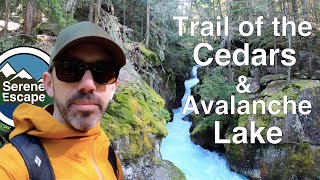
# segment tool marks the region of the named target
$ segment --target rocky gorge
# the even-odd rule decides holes
[[[261,100],[267,103],[274,100],[282,102],[284,95],[298,104],[303,100],[311,101],[313,111],[309,114],[280,113],[276,115],[262,113],[243,115],[192,114],[182,119],[193,122],[189,132],[185,137],[192,146],[205,152],[199,159],[206,159],[204,166],[188,161],[184,164],[191,165],[190,172],[195,164],[200,173],[206,169],[211,178],[226,179],[220,168],[217,173],[208,169],[207,164],[222,165],[229,171],[229,163],[232,170],[251,179],[320,179],[320,111],[320,54],[319,50],[320,38],[319,2],[315,0],[305,0],[275,1],[270,0],[234,1],[211,0],[207,1],[181,0],[147,1],[103,1],[99,0],[87,1],[68,0],[44,1],[15,1],[5,0],[0,6],[3,10],[0,16],[5,22],[0,22],[0,52],[18,46],[29,46],[36,47],[50,54],[52,47],[61,28],[77,21],[91,21],[102,27],[124,49],[127,59],[127,65],[120,71],[119,86],[101,122],[101,126],[111,141],[122,162],[125,179],[134,180],[157,179],[155,180],[186,179],[186,175],[171,162],[163,159],[160,150],[161,143],[168,134],[167,124],[173,119],[171,110],[183,106],[180,101],[185,91],[184,81],[190,78],[189,72],[194,65],[193,52],[196,44],[207,43],[213,46],[211,52],[200,51],[199,56],[203,58],[215,58],[213,54],[220,49],[227,49],[231,54],[238,48],[245,48],[245,41],[251,59],[252,49],[263,49],[256,57],[263,55],[263,60],[270,59],[270,49],[284,50],[288,48],[296,50],[296,54],[291,56],[297,59],[295,65],[289,68],[281,64],[281,53],[274,56],[276,65],[255,67],[251,65],[239,67],[232,63],[227,67],[218,67],[213,63],[206,67],[199,67],[198,72],[200,83],[191,89],[196,101],[224,100],[228,102],[231,95],[235,96],[236,101],[243,99],[250,101]],[[261,127],[267,127],[261,133],[265,140],[266,129],[275,126],[281,128],[283,134],[281,143],[276,145],[267,143],[243,144],[215,144],[215,121],[220,121],[220,138],[231,138],[235,134],[232,130],[239,126],[245,127],[250,133],[251,122],[255,123],[255,130]],[[219,37],[216,33],[225,34],[228,28],[225,23],[210,29],[210,37],[199,36],[209,29],[204,28],[198,31],[187,33],[190,29],[186,26],[184,35],[180,36],[177,22],[173,17],[183,15],[193,21],[207,21],[218,22],[222,16],[229,16],[229,35]],[[295,36],[288,32],[295,33],[296,29],[288,27],[286,36],[273,37],[272,18],[285,15],[296,25],[300,21],[309,21],[312,25],[311,35],[307,37]],[[242,36],[237,31],[237,26],[244,21],[254,24],[254,19],[261,15],[265,15],[261,35]],[[250,85],[250,94],[238,94],[235,88],[238,76],[246,76]],[[0,122],[0,147],[8,142],[8,135],[13,129]],[[188,156],[179,155],[186,160],[193,159],[192,148],[178,145],[175,139],[171,144],[184,148]],[[217,164],[208,154],[214,154],[217,159],[224,159]],[[13,21],[18,25],[13,31],[11,27]],[[203,113],[202,106],[198,104],[199,111]],[[203,179],[209,178],[203,173]],[[181,120],[181,123],[192,124]],[[240,53],[239,60],[243,58]],[[250,139],[249,132],[246,137]],[[258,106],[259,111],[263,108]]]
[[[320,146],[319,142],[320,124],[320,105],[320,84],[318,71],[320,63],[320,58],[314,55],[312,60],[303,58],[308,57],[305,52],[300,54],[299,61],[293,68],[294,71],[292,80],[286,86],[286,68],[281,66],[278,70],[279,74],[275,72],[274,67],[249,67],[244,70],[237,69],[248,77],[248,84],[251,84],[250,88],[251,94],[241,95],[241,98],[249,101],[258,100],[262,100],[266,103],[276,99],[283,103],[283,97],[286,96],[298,103],[304,100],[308,100],[312,105],[312,110],[310,114],[304,115],[299,113],[295,114],[291,112],[284,114],[282,109],[280,113],[275,115],[258,113],[258,114],[227,116],[223,117],[214,115],[197,115],[193,114],[188,118],[194,123],[190,129],[192,141],[207,149],[223,152],[227,158],[232,169],[252,179],[317,179],[320,175]],[[268,143],[242,144],[215,144],[214,139],[214,121],[223,121],[223,126],[220,126],[220,133],[223,138],[231,138],[233,134],[232,129],[238,126],[244,127],[250,130],[250,122],[255,122],[255,129],[262,127],[268,128],[274,126],[278,127],[283,131],[282,141],[276,145]],[[204,94],[199,93],[203,87],[207,77],[202,76],[202,86],[200,85],[194,89],[193,94],[198,98],[205,98]],[[267,130],[263,130],[261,134],[265,138]],[[250,134],[248,132],[248,142],[250,138]],[[214,70],[219,71],[217,67]],[[199,103],[198,108],[202,106]]]

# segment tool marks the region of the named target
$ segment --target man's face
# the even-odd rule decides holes
[[[65,122],[68,123],[75,128],[81,131],[86,131],[96,126],[96,125],[102,117],[113,94],[117,86],[117,80],[115,83],[107,85],[100,84],[94,81],[92,73],[90,70],[86,70],[83,76],[79,82],[65,82],[58,79],[56,73],[56,67],[54,67],[52,73],[44,72],[43,79],[44,85],[49,96],[54,97],[54,109],[53,116],[61,122]],[[81,44],[70,49],[60,57],[62,60],[65,56],[69,59],[78,59],[80,64],[82,62],[88,63],[94,63],[97,61],[112,61],[112,60],[108,53],[103,49],[93,44]],[[57,59],[58,62],[61,59]]]

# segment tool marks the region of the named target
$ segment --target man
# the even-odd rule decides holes
[[[29,104],[23,104],[17,107],[13,114],[15,126],[9,137],[11,139],[21,134],[26,134],[35,136],[39,139],[45,150],[50,160],[54,174],[54,179],[105,179],[109,180],[118,179],[123,179],[123,175],[120,162],[118,157],[116,157],[116,172],[108,159],[110,141],[100,127],[100,121],[118,85],[117,78],[121,67],[125,65],[125,57],[120,47],[110,39],[106,32],[95,24],[88,22],[81,22],[68,27],[62,30],[59,34],[54,48],[51,54],[50,60],[49,71],[42,75],[44,87],[48,95],[54,99],[54,104],[44,108],[40,108]],[[0,151],[0,179],[30,179],[30,175],[27,168],[24,160],[17,149],[11,143],[4,146]],[[36,157],[34,161],[40,167],[42,161]]]

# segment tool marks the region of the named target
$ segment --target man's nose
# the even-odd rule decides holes
[[[78,87],[79,89],[80,90],[87,93],[95,91],[96,89],[95,80],[94,82],[93,76],[90,70],[86,70],[82,78],[79,83],[80,83]]]

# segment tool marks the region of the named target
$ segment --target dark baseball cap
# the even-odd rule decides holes
[[[51,53],[50,59],[49,70],[52,68],[53,64],[57,57],[62,54],[69,49],[77,45],[84,43],[91,43],[96,44],[100,46],[106,50],[120,67],[124,66],[126,63],[126,59],[124,54],[121,48],[118,44],[114,42],[107,32],[97,25],[88,21],[80,22],[67,27],[62,30],[61,31],[58,36],[54,47]]]

